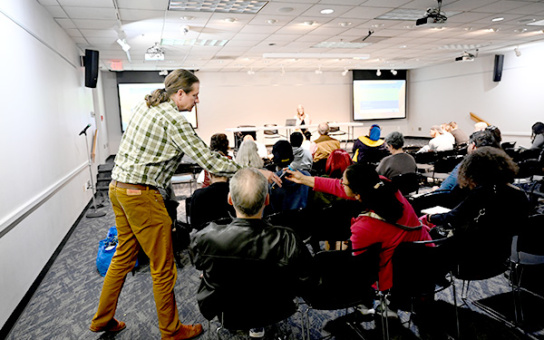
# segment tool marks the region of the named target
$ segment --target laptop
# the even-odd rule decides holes
[[[296,119],[286,119],[285,127],[286,126],[295,126],[296,124]]]

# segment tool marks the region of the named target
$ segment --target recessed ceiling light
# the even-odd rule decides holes
[[[524,19],[518,20],[518,23],[523,24],[528,24],[536,21],[536,19],[532,18],[528,18],[530,19]]]
[[[284,13],[288,13],[293,11],[295,9],[291,7],[281,7],[283,8],[279,8],[278,11],[279,12]]]
[[[504,20],[504,18],[502,17],[496,17],[491,20],[493,22],[498,22]]]
[[[317,22],[313,21],[306,21],[302,23],[307,26],[311,26],[315,24]]]
[[[319,12],[322,14],[331,14],[335,11],[332,9],[324,9]]]
[[[180,18],[180,19],[184,20],[189,21],[194,19],[194,16],[184,16]]]
[[[233,23],[237,21],[237,19],[235,18],[230,17],[228,18],[222,19],[226,22]]]
[[[271,19],[267,20],[267,23],[270,24],[274,24],[278,22],[278,20],[274,19]]]
[[[515,29],[514,32],[517,33],[524,33],[528,31],[526,28],[521,28],[523,29]]]
[[[401,45],[398,47],[402,49],[407,48],[407,45]]]
[[[338,24],[342,27],[347,27],[353,24],[350,22],[341,22]]]

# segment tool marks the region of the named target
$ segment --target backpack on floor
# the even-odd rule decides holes
[[[103,277],[105,276],[117,247],[118,242],[116,226],[113,226],[108,229],[107,237],[99,242],[98,253],[97,252],[96,264],[99,274]],[[135,268],[138,267],[138,259],[135,264]]]

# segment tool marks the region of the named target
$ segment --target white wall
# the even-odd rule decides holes
[[[500,82],[492,82],[494,56],[480,57],[471,62],[453,62],[448,64],[411,71],[409,90],[409,134],[427,135],[430,126],[453,120],[457,121],[461,129],[468,133],[473,131],[474,123],[468,115],[472,112],[488,122],[499,127],[503,135],[503,141],[518,141],[517,145],[530,146],[530,135],[532,123],[544,120],[543,110],[544,106],[544,65],[541,60],[544,55],[544,43],[520,46],[522,53],[521,57],[516,57],[512,49],[505,51],[503,74]],[[420,126],[422,131],[417,131]]]
[[[56,24],[47,11],[34,0],[0,1],[0,46],[4,46],[0,67],[1,100],[2,106],[0,117],[0,158],[2,162],[0,169],[0,299],[0,326],[3,326],[91,198],[91,191],[84,191],[84,185],[89,179],[85,139],[77,135],[87,123],[95,124],[90,114],[93,109],[92,90],[84,88],[84,71],[79,62],[80,51],[64,31]],[[89,143],[95,130],[94,125],[90,130]]]
[[[504,141],[517,141],[519,145],[530,146],[530,129],[534,122],[543,120],[544,94],[544,67],[541,61],[544,50],[544,43],[521,46],[522,56],[517,58],[512,50],[504,51],[505,56],[502,81],[492,82],[494,56],[481,56],[472,62],[455,62],[409,71],[407,105],[407,120],[389,120],[364,122],[367,127],[376,122],[382,127],[382,136],[395,130],[414,136],[428,136],[430,126],[454,120],[468,134],[472,133],[474,124],[468,115],[472,112],[501,129]],[[211,135],[239,125],[262,125],[270,123],[284,124],[286,118],[292,118],[298,104],[303,104],[314,124],[326,121],[351,121],[351,76],[344,77],[338,72],[325,72],[319,76],[312,72],[287,73],[282,75],[278,72],[257,72],[253,77],[243,72],[230,72],[214,73],[196,72],[201,82],[200,103],[198,107],[198,133],[207,144]],[[109,72],[103,78],[108,91],[106,101],[109,129],[110,152],[115,155],[121,137],[117,93],[114,73]],[[367,128],[358,128],[355,133],[360,135],[368,132]],[[264,141],[263,133],[258,133],[258,140]],[[232,134],[228,134],[232,146],[233,142]]]

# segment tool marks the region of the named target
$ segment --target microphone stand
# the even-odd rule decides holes
[[[101,217],[106,215],[106,212],[102,211],[98,211],[95,198],[95,187],[93,179],[92,166],[92,160],[91,155],[89,151],[88,140],[86,130],[92,125],[88,124],[80,133],[79,135],[85,135],[85,141],[88,158],[88,163],[90,175],[91,183],[91,188],[92,192],[93,208],[94,211],[89,211],[86,215],[87,218],[96,218]]]

